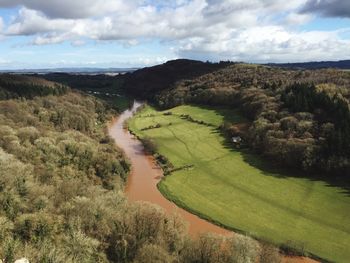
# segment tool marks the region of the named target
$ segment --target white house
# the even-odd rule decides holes
[[[232,137],[232,142],[236,144],[241,143],[242,142],[242,138],[239,136],[235,137]]]

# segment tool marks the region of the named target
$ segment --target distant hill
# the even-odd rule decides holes
[[[52,81],[67,85],[72,88],[81,90],[86,91],[98,89],[116,88],[121,84],[119,84],[122,78],[117,76],[113,76],[104,74],[98,74],[94,75],[86,74],[59,73],[48,73],[50,74],[38,75],[31,75],[34,76],[38,76],[49,81]]]
[[[350,71],[350,60],[343,60],[339,61],[330,61],[312,62],[292,63],[270,63],[266,65],[271,66],[286,68],[295,69],[321,69],[328,68],[345,69],[349,69]]]
[[[82,68],[63,68],[41,69],[30,69],[8,70],[0,70],[1,73],[5,73],[26,74],[41,74],[60,73],[64,73],[77,74],[86,75],[107,74],[116,75],[134,71],[138,69],[136,68],[89,68],[86,67]]]
[[[315,62],[297,63],[275,64],[262,65],[231,62],[212,63],[183,59],[169,61],[163,64],[137,70],[131,73],[124,75],[123,88],[132,95],[148,99],[152,99],[162,91],[178,87],[178,82],[182,81],[185,87],[187,82],[204,75],[202,83],[198,87],[204,88],[209,83],[220,86],[214,88],[217,90],[223,90],[229,85],[236,82],[236,85],[251,86],[258,84],[262,87],[273,86],[276,88],[291,84],[297,80],[300,82],[315,82],[319,83],[326,82],[335,82],[339,75],[343,78],[343,73],[348,74],[336,68],[343,69],[350,68],[350,60],[346,61],[330,62]],[[216,100],[216,96],[212,96],[209,100]],[[230,82],[223,85],[222,82]],[[177,98],[181,101],[184,98]],[[212,79],[217,79],[213,83]]]
[[[191,79],[214,71],[225,67],[231,64],[230,62],[212,63],[183,59],[179,59],[177,60],[172,60],[160,65],[139,69],[132,73],[126,74],[125,78],[124,87],[126,91],[131,93],[134,95],[148,98],[152,95],[164,89],[169,88],[177,82],[177,81],[185,79]]]
[[[43,96],[52,94],[57,95],[65,93],[68,89],[68,87],[62,84],[31,76],[20,75],[4,74],[0,74],[0,100],[7,99],[22,97],[28,98],[32,98],[36,96]]]

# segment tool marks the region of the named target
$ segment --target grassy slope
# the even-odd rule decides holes
[[[300,178],[286,177],[282,174],[272,173],[256,168],[245,161],[247,157],[251,160],[257,159],[255,156],[247,155],[224,146],[224,139],[214,128],[190,122],[179,118],[179,114],[189,114],[195,119],[201,120],[218,125],[225,119],[225,111],[210,110],[191,106],[181,106],[171,110],[174,115],[166,116],[150,108],[144,110],[129,122],[130,128],[140,136],[147,136],[154,138],[159,147],[159,152],[168,157],[175,167],[191,164],[194,168],[175,172],[162,181],[159,187],[163,194],[181,206],[227,227],[240,230],[253,236],[269,240],[278,244],[287,243],[291,240],[297,244],[303,244],[307,251],[323,258],[339,262],[346,262],[350,257],[349,245],[350,241],[350,196],[338,188],[332,187],[323,182]],[[161,128],[142,131],[139,129],[158,123],[163,124]],[[238,117],[234,121],[242,120]]]

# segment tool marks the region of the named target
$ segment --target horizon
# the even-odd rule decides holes
[[[25,72],[36,71],[38,72],[43,71],[47,71],[51,73],[71,73],[78,72],[82,73],[85,71],[77,71],[80,70],[97,70],[95,71],[91,71],[92,73],[98,71],[98,70],[105,71],[109,70],[113,71],[130,70],[136,70],[141,69],[147,67],[151,67],[163,64],[172,61],[185,59],[187,58],[178,58],[171,60],[165,61],[161,63],[137,67],[92,67],[86,66],[58,67],[36,68],[28,68],[8,69],[4,69],[0,68],[0,73]],[[350,62],[350,58],[346,60],[327,60],[311,61],[289,62],[276,62],[256,63],[241,61],[228,61],[231,63],[246,64],[269,65],[280,65],[297,64],[320,63],[329,63],[346,62]],[[71,72],[67,71],[61,72],[58,70],[71,70],[69,69],[76,70]],[[209,61],[210,63],[218,63],[221,61],[214,61],[216,62]],[[200,60],[196,60],[204,63],[208,61]],[[191,60],[190,58],[186,60]]]
[[[290,3],[280,0],[271,1],[255,0],[179,0],[175,1],[139,0],[123,1],[119,0],[75,1],[52,0],[49,4],[42,0],[27,1],[21,0],[0,0],[0,70],[67,68],[137,68],[156,65],[171,60],[181,58],[215,62],[222,60],[239,61],[262,64],[271,63],[291,63],[346,60],[350,58],[350,3],[342,0],[297,0]]]

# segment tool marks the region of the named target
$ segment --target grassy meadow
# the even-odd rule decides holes
[[[180,106],[164,112],[157,111],[150,107],[145,108],[129,121],[129,128],[140,137],[148,137],[154,140],[158,147],[158,152],[167,157],[175,167],[192,167],[173,172],[162,180],[159,186],[160,191],[169,199],[181,206],[207,219],[234,230],[281,245],[285,244],[296,247],[324,259],[337,262],[347,262],[350,258],[350,195],[344,189],[331,186],[325,182],[299,177],[288,176],[282,173],[263,168],[265,164],[254,155],[241,151],[236,150],[229,146],[216,127],[224,121],[238,123],[246,121],[236,112],[223,109],[204,108],[195,106]],[[189,114],[193,119],[212,124],[212,126],[197,123],[181,118],[181,114]],[[160,123],[160,128],[143,129]],[[171,115],[163,114],[170,111]]]

